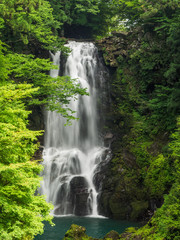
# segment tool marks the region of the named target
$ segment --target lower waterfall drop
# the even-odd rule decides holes
[[[103,78],[100,73],[97,54],[97,50],[93,43],[71,41],[67,46],[72,50],[66,61],[64,75],[67,75],[74,79],[77,79],[82,87],[87,89],[89,96],[79,96],[77,100],[71,100],[69,107],[75,112],[74,116],[80,119],[78,120],[74,120],[70,126],[64,126],[66,120],[57,113],[48,111],[46,113],[46,121],[45,148],[43,154],[44,161],[43,162],[44,167],[43,176],[40,192],[46,196],[48,202],[52,202],[54,209],[52,214],[57,215],[66,215],[71,214],[80,216],[91,215],[96,216],[98,215],[97,204],[97,192],[93,180],[97,167],[101,161],[105,159],[107,148],[103,147],[102,141],[98,135],[98,126],[100,119],[97,113],[97,102],[98,94],[103,83]],[[52,54],[54,64],[59,65],[60,52],[58,52],[54,55]],[[54,68],[50,73],[52,77],[57,77],[59,70]]]

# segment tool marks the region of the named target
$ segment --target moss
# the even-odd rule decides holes
[[[73,224],[72,224],[69,230],[67,231],[63,240],[79,239],[86,238],[86,233],[85,235],[86,229],[84,227]]]
[[[119,233],[113,230],[111,231],[105,235],[104,240],[118,240],[119,238]]]
[[[140,217],[142,217],[142,216],[147,210],[148,206],[148,202],[146,201],[133,201],[135,202],[131,202],[132,209],[131,218],[132,220],[136,220]]]
[[[66,233],[64,238],[62,239],[65,240],[99,240],[94,238],[93,238],[86,235],[86,228],[82,226],[77,226],[79,225],[72,224],[70,228]]]
[[[114,194],[111,198],[109,204],[110,202],[110,208],[113,215],[113,218],[118,219],[127,219],[131,209],[130,208],[130,207],[125,200],[121,200],[120,202],[120,200],[117,196],[117,194]]]

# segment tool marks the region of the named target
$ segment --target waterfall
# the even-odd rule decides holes
[[[98,134],[98,127],[101,123],[97,109],[97,104],[99,93],[104,83],[98,61],[97,50],[93,43],[71,41],[67,46],[72,50],[65,64],[64,75],[67,75],[74,79],[77,79],[82,87],[87,89],[89,96],[80,96],[75,100],[71,100],[69,107],[75,112],[74,116],[80,120],[74,120],[70,126],[65,126],[66,120],[56,112],[46,111],[46,118],[45,147],[43,154],[43,163],[44,167],[43,176],[43,180],[41,186],[41,193],[46,195],[48,202],[52,202],[54,206],[53,215],[65,215],[72,214],[82,216],[89,215],[98,216],[97,201],[97,191],[93,179],[98,165],[103,161],[105,161],[107,148],[103,147],[102,141]],[[53,55],[52,53],[53,63],[59,66],[60,56],[60,51]],[[59,69],[54,69],[49,73],[53,77],[57,77],[59,73]]]

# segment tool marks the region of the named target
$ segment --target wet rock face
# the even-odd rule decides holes
[[[79,216],[83,216],[88,215],[90,210],[89,207],[88,202],[88,198],[90,193],[88,191],[88,185],[87,181],[84,177],[80,176],[78,176],[71,179],[69,186],[65,180],[64,178],[64,182],[58,192],[56,200],[56,206],[58,206],[53,212],[57,215],[62,215],[64,212],[64,207],[66,207],[66,214],[71,214],[72,212],[76,215]],[[70,188],[69,194],[67,196],[67,189]],[[63,205],[63,201],[64,203],[66,200],[66,205]]]
[[[87,190],[88,185],[87,181],[84,177],[80,176],[79,176],[72,178],[72,179],[70,183],[71,191],[76,194],[77,193],[83,192]]]
[[[64,213],[64,209],[66,206],[67,214],[70,214],[73,210],[73,204],[72,199],[70,195],[68,196],[67,197],[67,192],[68,184],[65,182],[64,182],[59,190],[57,194],[56,203],[55,201],[56,206],[59,206],[55,208],[54,213],[54,214],[59,215],[63,215]],[[66,201],[66,205],[62,204]]]
[[[103,202],[105,198],[104,197],[104,184],[107,173],[108,172],[110,167],[109,165],[112,158],[112,153],[110,149],[107,149],[102,157],[103,158],[101,162],[99,164],[95,171],[93,179],[93,182],[95,186],[98,193],[97,199],[98,205],[98,213],[101,215],[110,217],[111,215],[110,210],[108,210],[108,201],[107,204]],[[109,197],[108,198],[109,200]]]
[[[105,174],[107,170],[108,172],[109,165],[108,165],[112,158],[112,153],[110,149],[106,149],[108,150],[105,150],[103,155],[101,156],[102,160],[100,162],[97,158],[97,161],[99,161],[99,163],[94,173],[93,182],[95,186],[98,193],[100,193],[100,192],[102,188],[102,184],[105,177]]]
[[[88,185],[87,181],[84,177],[80,176],[77,176],[72,179],[70,183],[70,193],[72,201],[72,205],[74,206],[74,214],[78,216],[82,216],[87,215],[89,214],[88,203],[88,199],[89,195],[88,190]]]
[[[75,199],[75,205],[74,214],[77,216],[84,216],[89,214],[88,203],[88,199],[89,193],[78,193],[80,194],[76,194]]]

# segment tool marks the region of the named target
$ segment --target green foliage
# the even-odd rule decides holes
[[[8,84],[0,87],[0,110],[1,108],[0,115],[0,147],[1,145],[0,154],[0,162],[4,164],[14,163],[19,162],[23,162],[29,160],[36,148],[33,142],[36,140],[36,136],[41,133],[39,132],[36,133],[27,129],[26,126],[28,122],[27,119],[29,112],[24,109],[24,104],[21,99],[30,97],[32,93],[36,91],[36,89],[32,89],[31,85],[23,84],[16,85],[14,84]]]
[[[180,143],[180,122],[178,117],[178,127],[176,131],[171,136],[172,141],[170,142],[168,156],[164,156],[161,154],[154,159],[148,170],[146,182],[151,189],[151,197],[155,198],[159,195],[162,196],[163,192],[167,187],[164,185],[171,183],[169,186],[172,185],[171,189],[169,192],[169,194],[164,196],[164,203],[160,208],[156,210],[155,214],[145,226],[138,229],[131,228],[127,229],[125,236],[129,237],[132,239],[138,238],[148,240],[162,240],[166,239],[168,240],[175,239],[179,239],[180,235],[180,228],[179,224],[180,220],[180,161],[180,153],[179,149]],[[122,235],[119,239],[128,239]]]
[[[73,0],[63,1],[49,0],[50,3],[53,9],[53,14],[56,20],[60,23],[61,27],[61,34],[63,34],[63,30],[72,29],[71,35],[75,26],[80,32],[81,27],[85,27],[82,29],[87,32],[88,32],[89,36],[103,34],[101,35],[106,35],[110,27],[117,25],[117,19],[113,18],[115,10],[114,5],[112,1],[106,0]]]
[[[114,85],[113,94],[115,105],[115,124],[120,128],[126,127],[126,131],[119,130],[119,137],[123,133],[122,141],[117,152],[123,152],[118,155],[116,154],[114,170],[116,170],[116,178],[121,179],[122,173],[119,174],[118,167],[124,171],[126,177],[128,176],[136,182],[137,189],[136,194],[141,188],[146,193],[146,197],[143,196],[139,199],[133,199],[134,202],[141,200],[153,200],[160,204],[164,198],[164,204],[157,210],[152,219],[146,226],[129,235],[133,238],[138,236],[143,239],[180,239],[180,231],[178,222],[180,222],[179,215],[180,204],[179,199],[179,175],[180,140],[179,129],[175,131],[178,117],[180,113],[180,93],[179,89],[180,63],[180,36],[179,27],[180,6],[179,1],[174,0],[146,1],[142,0],[136,1],[129,1],[119,0],[114,2],[119,12],[119,20],[128,19],[126,23],[131,27],[131,32],[127,38],[127,57],[119,56],[117,76]],[[133,163],[133,172],[128,166]],[[125,148],[127,153],[123,154]],[[124,123],[122,127],[122,119]]]
[[[171,165],[170,167],[170,164],[167,158],[165,158],[161,153],[159,156],[152,160],[152,163],[151,163],[146,176],[145,180],[145,184],[148,186],[151,197],[160,198],[171,185],[174,179],[173,174],[173,170]]]
[[[18,0],[20,1],[12,0],[1,0],[0,17],[1,20],[2,18],[1,31],[0,35],[3,41],[9,44],[14,41],[21,41],[25,44],[35,41],[39,42],[44,48],[53,49],[59,45],[57,36],[54,36],[52,30],[58,28],[58,22],[53,19],[52,10],[48,1],[42,0],[44,1],[36,0],[26,1]]]
[[[53,8],[54,15],[57,20],[62,24],[63,23],[67,23],[71,24],[73,21],[73,24],[79,23],[80,25],[82,24],[83,25],[86,23],[82,22],[81,24],[80,20],[84,18],[86,18],[87,13],[89,13],[95,15],[99,12],[97,4],[99,2],[96,0],[90,0],[86,1],[82,0],[64,1],[65,2],[61,1],[58,2],[54,0],[49,0],[50,3]]]
[[[172,188],[168,196],[165,197],[164,203],[162,207],[158,210],[156,215],[152,222],[153,223],[157,224],[158,230],[156,236],[161,236],[167,239],[179,239],[180,235],[180,228],[179,224],[180,220],[180,178],[178,175],[178,178]]]
[[[17,1],[11,0],[2,0],[0,3],[0,35],[3,42],[0,41],[0,239],[7,240],[15,240],[20,239],[29,240],[33,239],[35,235],[43,233],[43,221],[48,221],[52,224],[51,220],[52,218],[49,214],[52,206],[45,201],[45,197],[37,195],[37,189],[40,185],[40,179],[39,174],[43,167],[32,158],[38,147],[37,141],[37,137],[42,135],[42,131],[32,131],[27,128],[28,124],[28,118],[31,111],[27,111],[27,105],[30,110],[32,104],[40,104],[51,110],[56,110],[69,119],[72,119],[72,111],[64,106],[69,103],[72,95],[85,94],[85,90],[80,88],[76,81],[66,77],[53,79],[48,73],[53,66],[49,60],[36,58],[32,55],[24,54],[19,54],[25,49],[29,53],[32,46],[34,46],[48,49],[63,48],[57,36],[53,34],[52,30],[57,28],[57,22],[53,19],[52,10],[48,2],[44,0]],[[14,52],[18,45],[18,53]],[[58,99],[60,103],[56,103]]]
[[[164,197],[164,203],[161,208],[158,209],[153,217],[148,224],[138,230],[134,234],[134,236],[140,235],[144,239],[150,240],[151,239],[159,240],[160,239],[168,239],[166,240],[175,239],[179,239],[180,235],[180,224],[179,226],[180,218],[180,160],[179,148],[180,142],[180,133],[179,120],[178,122],[178,128],[172,136],[173,141],[169,145],[171,152],[169,157],[170,157],[174,166],[174,171],[170,173],[172,173],[174,177],[174,182],[170,191],[169,194]],[[158,178],[157,184],[158,183],[163,187],[161,182],[159,181],[161,177],[165,178],[165,172],[169,169],[164,167],[165,162],[161,155],[158,160],[159,166],[156,170],[157,172],[159,167],[161,168],[159,172],[160,176],[157,176],[155,171],[152,175]],[[165,179],[161,179],[163,183]],[[167,176],[170,175],[166,172]],[[157,165],[157,159],[156,162]],[[151,172],[152,173],[152,169]]]
[[[88,25],[88,15],[92,16],[97,14],[99,12],[98,5],[98,1],[96,0],[87,0],[89,1],[82,0],[64,1],[60,1],[58,2],[54,0],[51,0],[49,1],[53,9],[53,13],[56,20],[57,18],[58,22],[62,25],[66,24],[64,23],[71,25],[71,24],[78,25]]]
[[[11,64],[10,67],[11,78],[18,82],[24,82],[24,81],[28,83],[33,84],[33,87],[38,87],[38,89],[34,95],[34,97],[29,104],[36,104],[44,106],[49,110],[56,111],[60,113],[69,120],[74,119],[72,115],[73,111],[67,106],[72,98],[76,98],[77,95],[82,95],[87,94],[85,89],[81,88],[76,79],[71,79],[69,76],[53,78],[48,75],[47,72],[54,67],[54,68],[58,67],[53,65],[49,60],[35,58],[31,55],[13,54],[9,54],[8,58]]]
[[[121,81],[123,80],[126,85],[126,91],[132,104],[138,112],[145,116],[148,123],[148,128],[152,135],[156,135],[160,132],[167,131],[171,131],[175,128],[176,118],[180,111],[179,104],[180,99],[179,82],[180,58],[179,41],[180,37],[179,28],[179,15],[180,7],[178,1],[170,1],[153,2],[148,5],[149,1],[138,1],[139,5],[132,1],[131,4],[127,1],[118,1],[119,7],[123,7],[128,6],[133,11],[135,11],[134,7],[141,9],[142,13],[138,15],[136,23],[133,27],[134,29],[134,35],[132,33],[128,59],[121,59],[119,64],[123,72]],[[139,27],[137,30],[135,25],[139,23]],[[147,17],[142,17],[144,13]],[[138,41],[136,36],[138,33]],[[133,18],[129,20],[134,21]]]
[[[46,107],[47,109],[52,111],[56,110],[69,120],[74,118],[72,115],[73,112],[67,106],[72,96],[76,97],[79,93],[81,95],[86,94],[85,89],[82,89],[75,79],[74,81],[68,77],[59,77],[55,79],[49,76],[48,72],[54,67],[50,61],[44,59],[36,58],[32,55],[23,54],[12,52],[1,43],[0,51],[2,72],[0,76],[4,81],[8,76],[17,83],[30,83],[33,88],[39,87],[30,104],[40,104]],[[3,26],[0,30],[0,34],[6,43],[11,43],[11,39],[13,41],[12,48],[16,42],[22,42],[18,45],[21,53],[24,46],[28,45],[29,47],[34,46],[32,43],[36,42],[36,45],[40,43],[42,48],[46,48],[54,50],[60,48],[67,52],[67,48],[62,47],[62,42],[58,40],[57,36],[53,34],[52,29],[56,28],[57,22],[53,19],[52,10],[49,3],[46,1],[33,0],[25,2],[23,1],[15,1],[13,0],[9,1],[3,0],[1,4],[0,16],[3,20]]]
[[[139,20],[139,17],[140,15],[143,11],[141,7],[141,2],[136,0],[131,1],[123,0],[114,0],[112,1],[115,6],[117,14],[118,14],[120,20],[125,20],[127,25],[129,24],[133,24],[133,26],[135,22]]]
[[[62,239],[65,240],[76,240],[80,239],[85,240],[93,240],[93,238],[86,235],[85,233],[86,229],[84,227],[73,224],[72,224],[70,228],[66,233],[64,238]]]
[[[180,143],[180,120],[178,117],[178,127],[176,131],[172,136],[172,140],[170,144],[169,145],[171,152],[171,157],[174,162],[175,171],[174,172],[175,181],[170,191],[169,195],[166,196],[164,202],[163,206],[157,211],[157,215],[155,215],[155,220],[154,218],[153,223],[157,224],[158,230],[157,236],[158,234],[169,239],[178,239],[180,236],[180,224],[179,226],[180,218],[180,153],[180,147],[179,149]]]
[[[34,161],[30,161],[37,147],[35,143],[37,136],[41,134],[41,131],[34,132],[27,129],[27,118],[30,112],[25,109],[25,105],[23,102],[24,98],[30,98],[37,89],[32,89],[31,85],[25,84],[18,84],[8,83],[5,85],[1,85],[0,89],[0,164],[0,231],[1,239],[5,240],[24,239],[32,239],[37,234],[43,232],[43,221],[47,220],[51,222],[51,218],[49,214],[51,207],[45,200],[43,196],[36,196],[35,193],[40,184],[40,178],[38,175],[42,169],[42,167]]]
[[[0,82],[1,82],[7,79],[8,75],[8,64],[7,60],[4,55],[3,52],[6,48],[5,48],[4,44],[0,41],[0,70],[1,68],[0,75]]]
[[[41,166],[34,162],[29,162],[25,163],[22,163],[6,165],[0,164],[0,175],[1,179],[0,186],[0,212],[1,216],[0,221],[0,229],[1,239],[5,240],[16,239],[33,239],[34,235],[36,235],[43,232],[43,221],[46,220],[50,221],[51,219],[50,214],[49,216],[50,205],[46,203],[46,202],[43,196],[34,196],[35,192],[40,183],[40,179],[37,174],[42,170]]]

